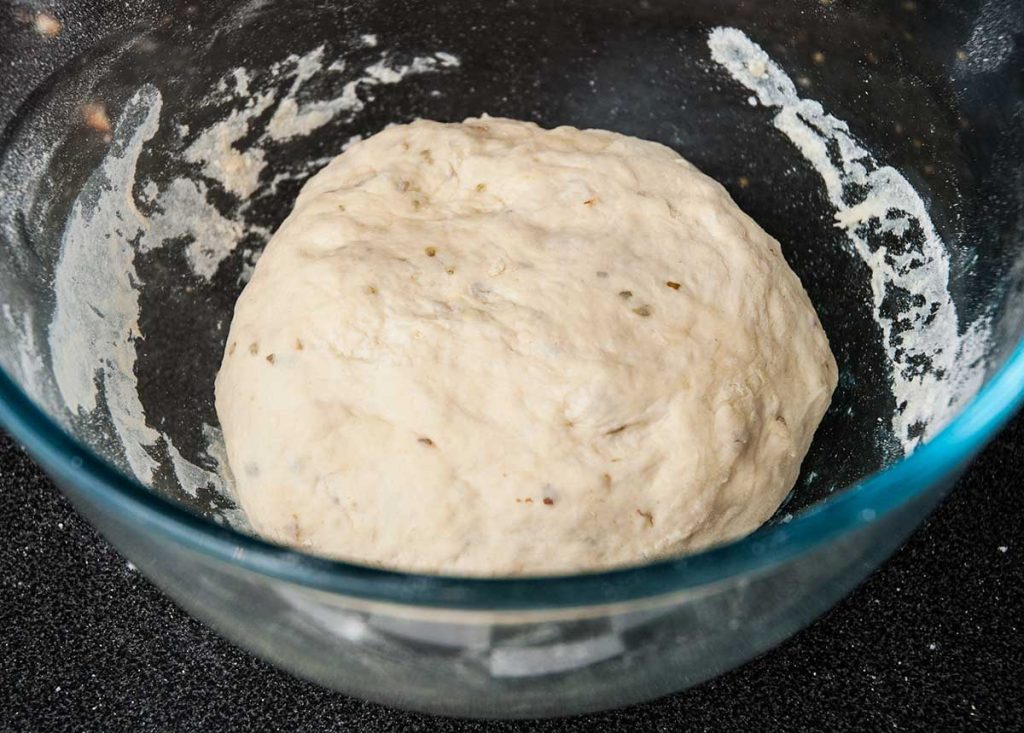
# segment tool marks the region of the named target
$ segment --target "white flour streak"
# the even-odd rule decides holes
[[[280,184],[286,181],[295,180],[304,180],[310,177],[335,158],[334,154],[314,159],[305,161],[295,170],[278,173],[256,196],[259,197],[275,195]],[[358,135],[354,135],[340,149],[343,151],[362,138]],[[266,232],[269,239],[270,232]]]
[[[306,135],[326,124],[343,111],[357,113],[365,106],[356,93],[357,82],[348,82],[344,87],[341,95],[329,100],[308,102],[300,106],[294,96],[288,96],[282,100],[269,123],[267,133],[270,139],[280,141]]]
[[[397,84],[410,75],[430,73],[461,66],[457,56],[444,52],[437,52],[431,56],[416,56],[408,65],[394,64],[385,54],[379,61],[366,67],[360,77],[345,83],[340,94],[330,99],[299,103],[297,96],[303,85],[324,68],[323,55],[324,46],[320,46],[303,56],[291,56],[285,62],[294,65],[295,78],[289,90],[283,98],[267,126],[266,137],[272,140],[281,141],[308,134],[331,121],[341,113],[348,113],[350,119],[361,111],[372,96],[361,97],[358,91],[382,84]],[[337,60],[327,67],[328,71],[343,72],[348,65],[342,60]],[[376,46],[376,36],[366,46]]]
[[[148,203],[152,203],[156,201],[159,195],[159,187],[152,181],[148,181],[143,188],[141,194],[141,198]]]
[[[235,92],[236,96],[244,98],[249,96],[249,87],[250,79],[247,70],[244,68],[240,67],[233,70],[232,75],[236,83]]]
[[[456,56],[446,52],[437,52],[433,55],[440,63],[441,67],[446,68],[457,68],[461,66],[461,60]]]
[[[322,70],[324,45],[302,56],[291,55],[284,63],[294,65],[294,79],[290,88],[279,104],[267,127],[266,136],[273,140],[280,141],[307,134],[329,122],[342,111],[357,112],[362,109],[362,104],[355,92],[356,82],[350,82],[344,86],[342,94],[334,99],[310,102],[300,106],[297,99],[298,92],[306,82]],[[339,72],[345,69],[345,62],[336,62],[330,65],[330,70]],[[282,66],[278,64],[272,70],[279,70]]]
[[[224,496],[234,501],[235,494],[234,483],[234,478],[229,465],[221,428],[211,426],[204,423],[202,427],[202,432],[207,444],[205,452],[208,457],[213,460],[216,466],[216,473],[204,472],[206,476],[202,477],[213,483],[215,489]],[[239,506],[221,508],[213,517],[217,521],[238,530],[254,533],[246,514]]]
[[[216,123],[204,130],[185,152],[185,159],[191,162],[203,164],[203,174],[220,182],[227,191],[242,199],[246,199],[254,193],[259,184],[259,176],[266,164],[264,151],[256,146],[242,151],[234,145],[248,133],[251,120],[264,112],[273,102],[275,94],[271,91],[251,98],[246,106],[239,110],[233,110],[227,118]],[[247,93],[249,80],[243,68],[235,69],[236,78],[243,80],[238,86],[238,94]]]
[[[874,313],[892,369],[893,392],[898,406],[891,426],[907,454],[924,439],[938,431],[979,388],[984,376],[983,361],[988,324],[981,320],[959,335],[956,309],[948,291],[949,258],[918,193],[896,169],[881,165],[854,139],[846,123],[826,113],[818,102],[800,98],[792,80],[761,48],[736,28],[715,28],[708,37],[712,58],[750,91],[762,105],[779,108],[773,124],[787,136],[820,175],[831,203],[836,207],[836,224],[846,232],[856,253],[870,268]]]
[[[55,275],[56,308],[49,335],[54,374],[62,398],[71,413],[90,413],[97,408],[98,387],[102,385],[106,406],[132,472],[144,483],[151,482],[157,462],[146,449],[156,444],[160,433],[147,425],[134,371],[136,341],[141,337],[138,326],[139,304],[133,243],[144,223],[131,196],[137,162],[143,145],[157,131],[162,100],[156,88],[146,85],[130,100],[115,129],[107,158],[88,180],[74,204],[64,232],[60,258]]]
[[[206,454],[215,462],[218,476],[222,478],[220,485],[223,494],[234,497],[234,480],[227,457],[226,448],[221,429],[204,423],[202,427],[202,432],[207,444]]]
[[[54,402],[50,397],[45,376],[46,369],[36,337],[31,313],[26,311],[19,320],[8,303],[3,303],[1,310],[9,333],[16,337],[11,341],[16,347],[17,361],[9,366],[18,379],[19,386],[39,405],[49,406]]]
[[[157,201],[160,210],[144,222],[144,234],[139,243],[139,251],[146,252],[161,246],[168,240],[187,237],[192,240],[185,249],[185,256],[193,272],[207,280],[213,277],[222,261],[231,253],[242,239],[246,230],[241,222],[224,217],[217,208],[207,201],[205,184],[187,179],[179,178],[172,180],[168,188],[159,194]]]
[[[166,447],[178,485],[186,492],[195,498],[200,488],[211,488],[219,493],[223,493],[223,482],[217,474],[199,467],[193,464],[183,457],[176,447],[165,437]]]

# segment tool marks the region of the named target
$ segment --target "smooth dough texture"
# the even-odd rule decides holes
[[[215,398],[240,502],[256,530],[272,539],[330,556],[402,570],[473,575],[543,574],[607,568],[689,551],[751,532],[771,515],[790,489],[837,381],[837,368],[815,311],[777,243],[737,207],[723,188],[665,146],[606,131],[540,128],[530,123],[485,117],[454,125],[423,121],[393,127],[354,145],[307,183],[237,302]]]

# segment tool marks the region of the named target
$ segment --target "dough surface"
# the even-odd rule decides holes
[[[393,127],[354,145],[308,182],[264,253],[236,306],[215,395],[240,503],[258,532],[276,541],[352,561],[411,571],[472,575],[546,574],[609,568],[700,548],[751,532],[772,514],[790,489],[837,381],[837,368],[816,313],[776,242],[736,206],[723,188],[665,146],[617,134],[485,117],[454,125],[423,121]]]

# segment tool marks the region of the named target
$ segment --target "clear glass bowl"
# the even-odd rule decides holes
[[[264,659],[329,687],[390,704],[453,715],[522,717],[567,714],[628,704],[685,688],[735,666],[782,640],[833,604],[901,543],[1019,403],[1024,387],[1024,164],[1023,13],[1016,3],[666,2],[417,1],[184,3],[149,0],[135,4],[57,2],[43,14],[20,6],[0,14],[0,293],[0,418],[98,529],[181,606]],[[490,580],[402,574],[310,556],[251,537],[232,500],[218,441],[211,389],[233,303],[265,241],[306,177],[350,139],[417,116],[454,120],[484,112],[557,124],[610,128],[669,144],[726,185],[741,206],[778,238],[818,309],[840,364],[841,383],[791,497],[774,519],[752,536],[694,555],[606,573]],[[884,208],[865,214],[865,199]]]

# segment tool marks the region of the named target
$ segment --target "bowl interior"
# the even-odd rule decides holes
[[[0,79],[0,294],[0,365],[51,417],[92,450],[154,490],[218,521],[246,528],[233,501],[213,404],[213,385],[234,303],[262,249],[306,179],[352,140],[418,117],[454,121],[484,113],[558,125],[606,128],[667,144],[725,185],[742,208],[778,239],[818,310],[841,369],[839,386],[790,499],[773,520],[778,522],[889,465],[935,434],[1005,360],[1024,328],[1021,244],[1024,189],[1021,19],[1012,3],[905,3],[577,2],[378,1],[369,3],[267,2],[97,4],[58,3],[45,13],[13,9],[0,27],[0,61],[13,71]]]

